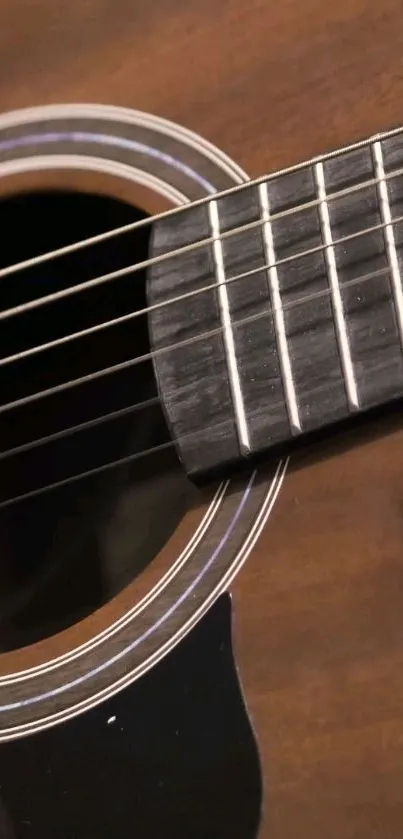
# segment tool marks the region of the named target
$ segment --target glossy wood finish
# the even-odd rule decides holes
[[[401,433],[389,436],[293,471],[286,481],[266,533],[234,585],[234,634],[240,671],[259,742],[266,783],[265,812],[261,839],[290,839],[317,836],[369,839],[400,836],[402,829],[403,737],[402,556]],[[0,110],[58,101],[96,101],[128,105],[171,118],[205,135],[236,159],[252,175],[261,174],[402,123],[403,96],[401,3],[396,0],[376,4],[365,0],[344,0],[332,5],[317,0],[285,0],[281,3],[196,0],[191,3],[163,0],[149,4],[120,0],[69,5],[61,1],[35,3],[0,0]]]
[[[234,630],[236,655],[239,662],[247,701],[259,742],[265,788],[262,838],[289,839],[294,836],[363,837],[398,836],[402,829],[403,726],[402,709],[403,675],[402,619],[403,568],[402,563],[402,488],[400,455],[403,439],[401,430],[378,442],[367,442],[338,455],[294,471],[286,481],[264,537],[245,571],[234,585]]]

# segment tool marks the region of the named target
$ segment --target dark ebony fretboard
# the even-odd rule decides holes
[[[156,357],[157,376],[171,428],[188,473],[199,473],[260,451],[403,396],[403,296],[402,291],[403,221],[394,221],[403,217],[403,135],[396,133],[274,177],[159,222],[154,234],[154,253],[163,253],[209,238],[211,242],[154,266],[149,279],[149,302],[156,303],[216,284],[213,288],[152,312],[151,323],[154,349],[165,350]],[[230,236],[225,235],[247,225],[246,229]]]

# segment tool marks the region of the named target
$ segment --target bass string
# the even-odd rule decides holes
[[[52,349],[110,328],[200,295],[215,290],[220,287],[220,283],[214,282],[123,315],[39,345],[34,346],[5,357],[0,358],[0,367],[32,356],[39,353]],[[393,227],[403,221],[403,215],[397,217],[390,222],[382,222],[336,239],[329,243],[318,245],[269,263],[265,263],[255,268],[225,279],[225,286],[229,286],[236,282],[247,279],[265,271],[299,261],[305,257],[321,253],[338,246],[361,238],[372,233]],[[38,307],[45,299],[50,303],[50,298],[55,299],[61,294],[65,296],[64,291],[34,301],[0,312],[0,320],[4,320],[10,317]],[[308,294],[291,304],[284,304],[268,308],[264,313],[271,315],[281,311],[285,311],[292,305],[301,305],[316,297]],[[332,295],[331,289],[327,289],[322,292],[318,292],[319,297],[323,294]],[[203,339],[215,333],[206,332],[197,337]],[[345,282],[339,285],[342,290],[346,284]],[[173,345],[167,349],[173,349],[177,347]],[[376,276],[376,272],[368,277]],[[238,321],[233,321],[235,327]],[[69,293],[69,289],[64,290]]]
[[[376,142],[401,133],[403,129],[397,129],[385,135],[378,135],[351,147],[340,149],[327,155],[321,156],[271,174],[262,176],[195,201],[163,212],[154,216],[145,218],[47,252],[0,269],[0,279],[12,274],[54,259],[132,232],[168,218],[246,190],[251,189],[260,185],[341,156],[349,151],[370,146]],[[371,186],[395,179],[403,174],[403,167],[399,167],[378,177],[367,178],[359,183],[330,193],[324,198],[316,198],[275,213],[271,217],[271,221],[275,221],[342,198]],[[213,237],[206,238],[155,258],[148,263],[151,265],[180,254],[213,243]],[[221,233],[222,239],[236,235],[245,230],[251,229],[265,222],[258,221]],[[82,288],[77,286],[78,292]],[[133,265],[132,270],[138,267]],[[111,274],[110,279],[115,278]]]
[[[0,510],[20,502],[25,501],[82,480],[102,474],[110,470],[130,465],[145,458],[174,449],[177,445],[173,439],[133,453],[65,478],[0,501]],[[0,459],[14,455],[22,449],[27,450],[47,443],[49,438],[41,439],[9,451],[0,453]],[[157,396],[155,399],[149,400],[124,409],[125,413],[147,407],[161,402]],[[79,425],[56,433],[58,438],[82,429],[92,424],[93,421]],[[312,391],[318,396],[326,390],[328,384],[323,384],[311,391],[307,390],[307,396]],[[195,431],[181,436],[181,442],[191,441],[199,433]],[[279,400],[272,402],[270,407],[275,410],[285,404]],[[108,421],[112,414],[107,414],[95,421]],[[212,431],[217,429],[220,424],[216,423],[211,426]],[[114,416],[120,412],[112,412]]]
[[[112,469],[128,465],[147,457],[175,448],[175,442],[170,440],[165,443],[160,444],[143,450],[85,471],[34,489],[0,501],[0,510],[10,506],[19,502],[25,501],[45,493],[58,489],[89,477],[94,477]]]
[[[88,431],[101,425],[124,417],[139,411],[145,410],[160,404],[160,398],[157,396],[146,400],[126,406],[123,408],[111,411],[86,421],[62,429],[47,435],[19,445],[7,450],[0,451],[0,461],[25,453],[47,444],[53,443],[83,431]]]

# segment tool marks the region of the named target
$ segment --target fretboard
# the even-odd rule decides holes
[[[152,304],[187,295],[175,303],[151,312],[151,328],[159,385],[172,432],[187,471],[193,475],[253,455],[403,396],[403,294],[402,290],[403,224],[403,135],[396,132],[271,177],[167,219],[157,225],[154,237],[154,253],[165,253],[196,242],[205,243],[154,267],[149,280],[149,299]]]

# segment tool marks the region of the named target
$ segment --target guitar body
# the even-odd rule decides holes
[[[253,473],[231,480],[230,487],[206,486],[148,567],[97,611],[46,639],[0,655],[0,700],[13,706],[2,729],[3,740],[41,727],[45,717],[54,715],[55,722],[80,711],[126,684],[117,664],[111,677],[99,676],[91,695],[78,681],[71,698],[20,713],[17,702],[32,692],[32,682],[10,682],[9,675],[35,668],[33,678],[43,694],[74,680],[113,654],[91,643],[138,604],[144,604],[114,644],[145,638],[146,649],[133,648],[125,672],[140,677],[194,625],[221,591],[231,591],[234,654],[261,761],[263,796],[259,839],[307,839],[312,837],[370,839],[399,837],[403,830],[403,616],[403,434],[396,414],[322,445],[312,453],[292,455],[289,462],[272,459]],[[106,113],[95,109],[79,112],[73,103],[95,103],[120,109],[107,117],[121,127],[119,136],[130,136],[144,143],[145,131],[162,153],[173,155],[200,177],[192,179],[165,162],[143,164],[148,176],[142,180],[92,163],[107,152],[90,150],[91,163],[69,168],[62,163],[0,170],[3,196],[27,187],[65,185],[114,194],[151,214],[206,194],[205,181],[220,189],[268,173],[403,123],[403,35],[401,3],[391,0],[378,4],[363,0],[341,0],[337,3],[289,0],[279,3],[196,0],[191,3],[157,0],[148,4],[120,0],[79,4],[0,0],[0,113],[41,106],[35,116],[24,117],[42,137],[48,122],[63,122],[62,132],[87,131],[100,137]],[[117,164],[142,170],[138,150],[116,159]],[[0,125],[0,144],[8,132],[17,137],[17,115]],[[180,557],[192,560],[169,583],[167,576]],[[185,585],[194,585],[196,608],[186,605]],[[153,636],[151,627],[169,612],[169,625]],[[167,121],[145,123],[128,108]],[[54,154],[87,153],[69,149],[66,138]],[[46,664],[63,656],[63,669],[51,670]],[[87,644],[85,660],[69,654]],[[45,111],[62,102],[71,110]],[[43,160],[40,142],[34,154]],[[163,595],[156,590],[165,579]],[[12,158],[1,157],[0,167]]]

